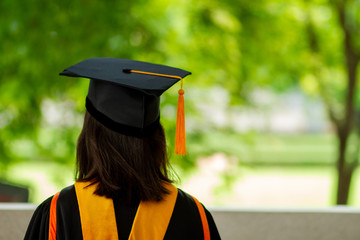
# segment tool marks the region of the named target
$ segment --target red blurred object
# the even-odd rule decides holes
[[[0,202],[28,202],[29,191],[27,187],[21,186],[14,184],[2,181],[0,181]]]

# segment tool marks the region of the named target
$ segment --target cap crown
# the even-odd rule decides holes
[[[105,126],[113,130],[123,134],[139,137],[143,137],[151,133],[152,129],[158,124],[160,115],[159,107],[160,95],[169,88],[181,79],[191,73],[184,70],[163,65],[131,60],[115,58],[90,58],[65,69],[60,75],[72,77],[81,77],[90,78],[89,90],[86,102],[86,107],[90,114]],[[130,70],[140,71],[144,73],[132,72]]]

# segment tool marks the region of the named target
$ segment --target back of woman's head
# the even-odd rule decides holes
[[[105,127],[94,118],[86,111],[83,128],[78,140],[77,151],[77,181],[92,181],[98,183],[96,194],[109,197],[119,197],[127,201],[135,199],[142,200],[154,200],[159,201],[167,191],[161,183],[164,181],[171,182],[168,177],[168,160],[167,156],[165,135],[162,126],[159,124],[150,136],[143,138],[138,138],[117,133]]]

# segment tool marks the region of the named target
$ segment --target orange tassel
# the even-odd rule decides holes
[[[176,126],[175,145],[175,154],[180,154],[178,155],[184,156],[186,153],[186,138],[185,129],[185,125],[184,98],[184,90],[181,88],[178,92],[179,94],[177,110],[177,119]]]

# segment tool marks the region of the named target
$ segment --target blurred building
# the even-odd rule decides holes
[[[196,92],[192,93],[197,100],[196,107],[201,116],[197,119],[192,118],[187,121],[189,128],[203,128],[207,126],[211,128],[215,127],[232,129],[237,132],[255,131],[260,132],[285,133],[304,133],[308,132],[315,133],[321,133],[331,131],[331,125],[327,117],[326,108],[320,99],[312,98],[306,95],[298,89],[294,89],[283,93],[277,93],[269,89],[257,89],[249,94],[248,104],[236,105],[231,105],[229,93],[223,88],[217,86],[202,92]]]
[[[29,190],[25,187],[12,184],[8,183],[9,182],[0,181],[0,202],[28,202],[29,192]]]

